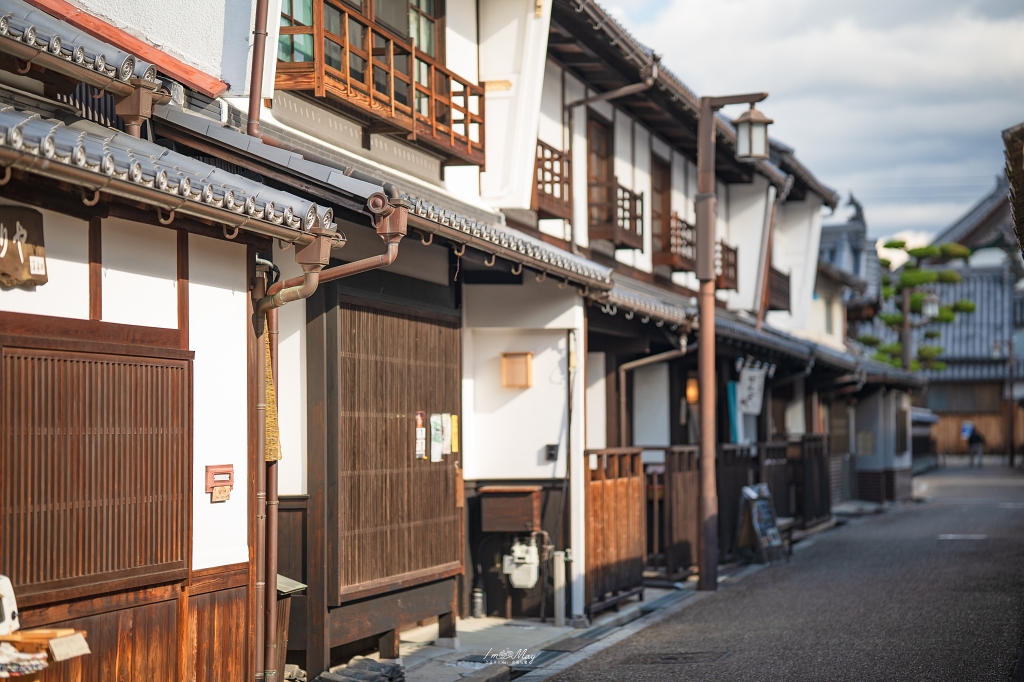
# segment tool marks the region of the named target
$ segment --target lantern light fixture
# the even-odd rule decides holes
[[[938,296],[931,292],[927,292],[922,302],[922,312],[925,317],[934,319],[939,316],[940,305]]]
[[[750,108],[733,121],[737,133],[736,154],[737,161],[751,162],[769,158],[769,144],[767,127],[774,122],[756,108],[755,104],[751,103]]]

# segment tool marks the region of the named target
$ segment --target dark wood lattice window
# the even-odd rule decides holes
[[[337,457],[333,475],[337,476],[336,496],[328,505],[336,510],[338,524],[331,529],[337,585],[335,593],[342,601],[367,586],[399,576],[421,576],[460,568],[462,534],[457,482],[459,454],[445,455],[441,463],[415,457],[415,412],[460,414],[461,352],[459,323],[343,303],[337,311]]]
[[[167,358],[151,348],[142,356],[64,350],[60,344],[0,336],[0,531],[0,572],[12,577],[21,607],[185,578],[189,553],[191,442],[191,363],[182,351],[166,351]]]

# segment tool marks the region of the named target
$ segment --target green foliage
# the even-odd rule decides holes
[[[884,244],[883,248],[890,249],[904,249],[906,245],[906,242],[902,240],[890,240]]]
[[[952,323],[955,319],[955,312],[950,306],[940,306],[938,315],[934,321],[942,323]]]
[[[936,339],[940,337],[942,333],[937,330],[926,330],[924,335],[926,339]]]
[[[933,361],[928,364],[928,368],[935,371],[944,371],[947,367],[946,363],[942,361]]]
[[[940,270],[938,273],[938,281],[942,283],[954,284],[962,282],[962,278],[959,272],[955,270]]]
[[[900,313],[881,313],[877,316],[882,322],[889,326],[898,327],[902,325],[903,319],[903,315]]]
[[[955,302],[952,307],[952,311],[959,313],[973,313],[976,309],[976,304],[972,301],[966,299],[962,299]]]
[[[892,359],[890,355],[880,352],[876,352],[872,357],[874,360],[885,363],[891,363]]]
[[[959,258],[966,259],[972,254],[971,250],[962,244],[954,243],[945,243],[940,246],[941,256],[948,258]]]
[[[889,259],[881,258],[879,260],[880,265],[887,270],[891,269],[891,262]]]
[[[895,295],[895,287],[891,286],[883,286],[881,290],[882,297],[884,301],[886,301],[891,298]]]
[[[922,345],[918,347],[918,358],[926,362],[934,360],[943,352],[944,348],[932,345]]]
[[[899,284],[899,288],[913,288],[925,284],[930,284],[938,281],[938,271],[930,270],[906,268],[900,273]]]
[[[909,368],[911,372],[916,372],[920,371],[921,367],[920,361],[913,359]],[[900,363],[899,366],[902,367],[902,363]]]
[[[871,335],[862,335],[857,337],[857,341],[866,346],[871,347],[876,347],[882,342],[878,337]]]
[[[891,355],[897,355],[897,356],[902,354],[902,344],[898,343],[890,343],[882,345],[878,347],[879,352]]]
[[[910,299],[910,308],[912,313],[921,313],[924,298],[926,294],[923,292],[912,292]]]
[[[891,277],[887,275],[883,275],[881,278],[881,284],[884,286],[891,286],[892,282],[892,278]]]
[[[925,258],[939,257],[941,254],[941,250],[938,246],[931,245],[924,246],[910,249],[907,249],[907,253],[911,256],[918,259]]]

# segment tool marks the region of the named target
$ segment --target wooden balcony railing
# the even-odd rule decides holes
[[[674,271],[684,271],[693,272],[696,268],[696,243],[695,226],[679,218],[678,214],[672,213],[667,234],[660,235],[660,239],[654,239],[653,265],[667,265]]]
[[[777,310],[790,311],[790,274],[786,274],[770,266],[768,286],[769,310]]]
[[[610,182],[604,183],[590,183],[589,188],[589,238],[608,240],[618,249],[643,249],[643,195],[635,193],[619,184],[615,178]]]
[[[441,153],[451,165],[484,165],[484,89],[456,75],[431,56],[418,50],[415,43],[356,13],[326,0],[319,0],[310,25],[282,26],[275,86],[279,90],[306,91],[318,97],[325,97],[370,119],[369,133],[400,133]]]
[[[738,287],[738,258],[737,249],[729,246],[723,242],[719,242],[716,249],[716,289],[736,290]]]
[[[551,218],[572,219],[571,164],[569,153],[558,149],[538,139],[537,146],[532,207],[540,218]]]

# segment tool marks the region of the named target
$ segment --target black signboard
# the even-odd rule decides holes
[[[776,553],[784,550],[784,544],[777,524],[770,491],[767,484],[762,483],[754,486],[747,486],[742,489],[737,545],[737,550],[750,549],[765,563],[771,562]]]

